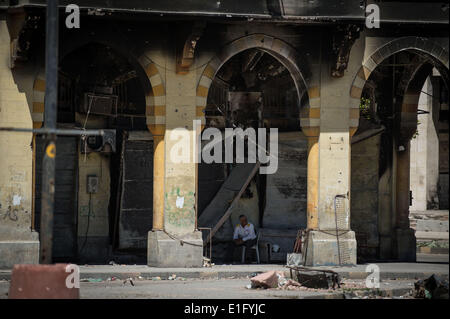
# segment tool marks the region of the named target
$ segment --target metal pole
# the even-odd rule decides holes
[[[56,133],[48,133],[46,136],[46,143],[43,161],[43,165],[41,206],[40,235],[40,263],[44,264],[48,264],[52,263],[52,251],[53,233],[54,211],[55,179]],[[58,67],[58,0],[47,0],[46,17],[46,55],[45,59],[46,77],[44,120],[44,127],[47,129],[56,129],[57,115]]]

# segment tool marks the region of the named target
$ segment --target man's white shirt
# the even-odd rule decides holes
[[[241,224],[238,224],[235,228],[233,238],[234,240],[237,239],[241,238],[244,241],[251,240],[256,238],[255,230],[253,224],[249,223],[244,227],[243,228]]]

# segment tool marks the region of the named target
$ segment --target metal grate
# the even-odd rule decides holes
[[[336,228],[336,233],[338,253],[339,265],[350,264],[350,257],[349,253],[350,249],[350,244],[348,240],[341,240],[341,236],[348,232],[349,217],[348,210],[348,199],[346,195],[336,195],[334,201],[334,205]]]

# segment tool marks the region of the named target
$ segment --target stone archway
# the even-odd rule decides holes
[[[384,216],[384,220],[392,219],[392,221],[379,223],[384,225],[379,232],[384,234],[384,247],[379,249],[393,256],[399,260],[414,261],[416,257],[415,253],[416,247],[414,232],[410,227],[408,216],[409,212],[410,188],[409,172],[410,152],[409,142],[416,130],[417,124],[417,107],[420,92],[425,81],[434,66],[444,73],[443,77],[447,76],[449,62],[448,51],[439,44],[432,40],[418,37],[406,37],[393,40],[374,51],[362,64],[353,81],[350,91],[350,102],[354,105],[359,105],[362,94],[366,84],[373,72],[379,66],[388,58],[400,52],[408,51],[415,54],[419,58],[414,58],[412,67],[406,69],[400,79],[397,96],[402,98],[393,105],[393,112],[395,120],[394,129],[395,133],[391,140],[393,144],[391,156],[392,160],[390,172],[382,176],[391,176],[391,182],[385,182],[384,189],[389,189],[389,205],[392,209],[389,216]],[[386,244],[392,238],[392,243]],[[392,250],[385,248],[392,246]],[[429,59],[423,59],[424,55]],[[386,201],[383,207],[388,205]],[[357,115],[359,120],[359,111]]]
[[[223,47],[220,52],[213,57],[205,67],[199,80],[196,93],[196,118],[205,124],[205,110],[209,89],[216,74],[223,65],[233,56],[248,49],[256,48],[264,51],[276,58],[282,64],[287,68],[290,73],[296,87],[300,101],[303,95],[307,91],[308,86],[304,75],[308,73],[308,67],[301,68],[302,61],[306,67],[305,58],[300,55],[292,46],[281,40],[265,34],[253,34],[234,40]],[[302,129],[315,128],[319,128],[320,102],[318,99],[314,105],[318,107],[312,108],[309,104],[301,110]]]
[[[306,59],[295,49],[287,43],[270,35],[260,34],[254,34],[239,38],[227,44],[208,62],[203,71],[198,82],[196,93],[196,117],[204,126],[205,122],[205,110],[207,103],[208,93],[214,78],[222,66],[234,56],[248,49],[258,49],[262,50],[276,59],[289,71],[295,85],[298,95],[298,100],[300,104],[305,93],[308,96],[306,105],[301,105],[300,112],[300,124],[302,131],[307,138],[308,142],[307,177],[307,220],[308,228],[313,229],[318,228],[318,183],[319,175],[318,152],[318,140],[320,129],[320,87],[317,86],[309,87],[305,77],[310,73]]]
[[[363,62],[352,83],[350,91],[350,95],[351,101],[359,104],[359,99],[360,101],[362,91],[370,75],[376,68],[380,64],[387,58],[401,51],[410,50],[416,51],[427,54],[437,61],[448,70],[449,68],[449,52],[439,44],[429,39],[420,37],[405,37],[390,41],[376,50],[370,57]]]

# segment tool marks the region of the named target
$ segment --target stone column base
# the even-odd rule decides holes
[[[162,231],[155,231],[151,230],[148,234],[147,262],[148,266],[157,267],[174,267],[178,268],[203,267],[203,246],[202,233],[199,231],[195,231],[187,235],[177,236],[180,239],[186,242],[182,244],[179,239],[173,239],[164,232]]]
[[[336,231],[331,230],[326,233],[319,231],[310,231],[308,236],[305,260],[305,265],[308,266],[323,266],[321,265],[332,266],[339,265],[339,256],[338,251],[340,250],[341,259],[342,265],[356,265],[357,246],[355,234],[352,230],[339,236],[339,250],[338,249],[338,243],[337,238],[333,233]]]
[[[396,256],[396,260],[404,262],[416,262],[416,242],[415,231],[410,228],[408,229],[395,229]]]
[[[9,240],[7,241],[0,241],[0,269],[12,269],[15,264],[39,264],[39,256],[40,244],[39,240]]]

